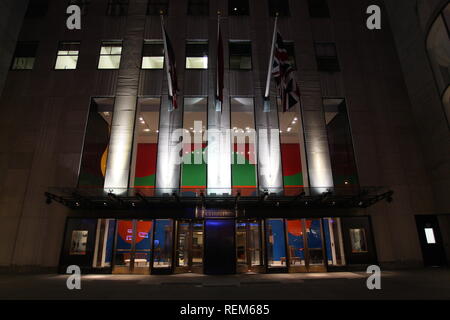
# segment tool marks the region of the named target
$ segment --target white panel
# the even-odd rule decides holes
[[[105,189],[124,188],[128,188],[128,182],[130,166],[130,162],[134,125],[136,106],[136,96],[118,96],[115,100],[114,112],[107,163],[107,169],[105,179]]]

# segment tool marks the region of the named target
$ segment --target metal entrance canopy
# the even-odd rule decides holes
[[[71,209],[112,209],[117,210],[178,207],[186,207],[242,209],[263,207],[268,208],[298,207],[302,210],[332,208],[367,208],[380,201],[385,200],[390,203],[394,192],[384,187],[343,187],[339,188],[298,188],[266,189],[248,188],[210,189],[185,188],[173,189],[139,188],[115,189],[93,188],[49,188],[45,194],[47,205],[55,201]]]

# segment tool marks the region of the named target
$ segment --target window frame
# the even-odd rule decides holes
[[[106,16],[111,17],[124,17],[128,15],[129,4],[129,0],[108,0],[107,4],[106,15]],[[123,13],[117,14],[112,14],[110,13],[113,7],[119,7],[121,10],[124,6],[125,9]]]
[[[187,3],[187,14],[188,16],[201,17],[207,17],[209,16],[210,8],[210,4],[209,0],[188,0]],[[192,9],[192,7],[197,8],[201,8],[204,6],[206,7],[201,10],[202,12],[200,13],[195,13],[195,10]],[[203,10],[206,9],[206,12],[203,12]]]
[[[116,68],[101,68],[99,67],[100,61],[102,56],[118,56],[122,57],[123,45],[123,41],[121,40],[103,40],[105,41],[101,41],[100,47],[100,51],[97,66],[97,70],[119,70],[121,66],[122,60],[123,59],[120,59],[119,66]],[[108,44],[109,43],[120,43],[121,53],[119,54],[102,54],[101,52],[103,47],[109,47],[104,44]],[[110,46],[113,47],[115,46]]]
[[[317,70],[320,72],[325,72],[332,73],[341,72],[342,70],[338,53],[338,49],[336,43],[334,42],[314,42],[315,57],[316,59],[317,66]],[[332,45],[334,49],[335,53],[335,55],[333,56],[329,55],[320,55],[319,56],[317,48],[321,45]],[[320,63],[320,60],[324,61],[325,60],[331,61],[332,60],[336,60],[335,68],[331,70],[329,69],[324,69],[324,65]]]
[[[10,70],[13,71],[30,71],[34,70],[37,57],[37,55],[39,47],[39,42],[37,41],[17,41],[16,46],[13,57],[11,63]],[[32,56],[17,56],[17,52],[18,50],[19,44],[35,44],[34,53],[34,57]],[[16,58],[34,58],[33,65],[33,67],[29,69],[27,68],[22,68],[18,69],[14,68],[14,66]]]
[[[253,50],[252,41],[250,40],[229,40],[228,43],[228,52],[229,58],[228,56],[229,62],[229,70],[238,71],[252,71],[253,69]],[[250,64],[251,64],[250,68],[246,69],[242,68],[232,68],[231,61],[232,56],[247,57],[243,55],[232,54],[231,50],[232,46],[236,44],[240,44],[241,43],[249,44],[250,48]]]
[[[141,59],[141,64],[140,69],[143,70],[163,70],[164,68],[165,62],[164,45],[163,40],[159,39],[144,39],[142,50]],[[163,56],[163,64],[161,68],[143,68],[143,64],[145,56],[146,57],[161,57],[159,56],[150,56],[144,55],[146,45],[150,46],[155,45],[161,45],[162,47],[163,53],[162,58]]]
[[[209,68],[209,40],[204,40],[198,39],[200,40],[186,40],[185,47],[185,70],[208,70]],[[207,67],[205,68],[188,68],[187,65],[187,59],[190,58],[197,58],[206,57],[204,56],[196,56],[188,55],[188,46],[191,45],[196,45],[195,43],[199,43],[197,45],[201,45],[202,44],[207,46],[207,51],[206,49],[207,55],[206,54],[207,62]]]
[[[81,41],[60,41],[58,45],[55,62],[54,65],[53,69],[56,71],[73,71],[78,69],[78,61],[80,54]],[[58,60],[58,58],[61,56],[77,56],[77,63],[74,69],[57,69],[56,67]],[[72,54],[68,54],[60,55],[59,52],[62,51],[66,51],[70,52],[72,50],[61,50],[60,47],[65,44],[77,44],[78,46],[78,50],[76,55]]]
[[[161,14],[159,13],[162,9],[164,17],[168,15],[169,8],[170,6],[170,0],[148,0],[146,11],[146,15],[149,16],[158,16]],[[151,10],[152,6],[153,7],[155,8]],[[156,13],[155,10],[159,10]],[[164,7],[164,9],[161,8]]]
[[[228,0],[228,16],[242,16],[240,17],[250,16],[250,7],[249,0]],[[233,7],[237,7],[237,8],[241,7],[245,7],[246,13],[240,13],[240,9],[239,11],[237,14],[233,14],[234,10],[233,11]],[[236,2],[237,4],[233,3]]]
[[[275,17],[278,8],[278,17],[289,17],[291,16],[291,12],[289,2],[289,0],[268,0],[267,5],[268,3],[268,12],[269,16],[274,17]],[[285,5],[286,5],[285,8],[281,8]]]
[[[308,0],[308,7],[309,17],[315,19],[327,19],[331,18],[331,15],[329,5],[327,0]],[[321,9],[323,10],[326,9],[326,13],[325,11],[318,10]],[[321,12],[318,14],[316,13]]]

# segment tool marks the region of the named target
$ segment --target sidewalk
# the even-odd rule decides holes
[[[367,274],[362,272],[319,273],[305,274],[255,274],[216,276],[210,276],[195,274],[185,274],[161,276],[151,275],[82,275],[81,290],[68,290],[66,286],[67,275],[44,275],[4,274],[0,275],[0,299],[158,299],[172,299],[195,300],[199,299],[228,300],[250,299],[263,300],[271,300],[280,299],[284,300],[327,299],[450,299],[450,269],[423,269],[403,271],[386,271],[382,273],[381,290],[368,290],[366,286]]]

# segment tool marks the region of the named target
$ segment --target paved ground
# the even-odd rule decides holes
[[[0,275],[0,299],[184,299],[195,300],[199,299],[230,300],[248,299],[267,300],[281,299],[285,300],[300,299],[450,299],[450,269],[424,269],[404,271],[386,271],[382,273],[381,290],[368,290],[366,286],[367,274],[359,272],[319,273],[313,274],[254,274],[219,276],[211,276],[191,274],[160,276],[118,275],[87,275],[82,277],[82,290],[68,290],[66,286],[67,275],[25,275],[21,274],[7,275]]]

